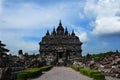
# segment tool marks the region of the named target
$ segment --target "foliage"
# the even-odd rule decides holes
[[[47,66],[41,67],[41,71],[46,71],[50,70],[53,66],[49,65],[51,66]]]
[[[26,58],[38,58],[40,54],[30,54],[27,53],[23,54]]]
[[[9,50],[3,47],[7,46],[0,41],[0,53],[4,53],[9,52]]]
[[[105,80],[105,76],[102,74],[96,73],[98,74],[93,74],[93,76],[94,80]]]
[[[105,80],[105,75],[104,75],[100,72],[96,70],[93,70],[86,68],[79,67],[71,65],[70,67],[77,71],[81,72],[80,73],[92,78],[95,80]]]
[[[68,66],[77,71],[78,71],[83,68],[81,67],[75,66],[73,65]]]
[[[18,75],[17,80],[26,80],[28,78],[27,75],[29,73],[25,72],[20,72]]]
[[[114,54],[119,54],[119,52],[114,52],[110,51],[110,52],[103,53],[95,54],[91,54],[91,57],[99,57],[102,58],[100,57],[110,56]]]
[[[41,75],[43,71],[47,71],[51,69],[53,66],[51,64],[50,66],[46,66],[38,68],[34,68],[26,70],[21,71],[18,75],[17,80],[25,80],[29,78],[34,78],[40,75],[40,73]]]

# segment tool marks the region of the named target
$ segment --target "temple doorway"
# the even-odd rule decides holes
[[[59,52],[58,55],[59,60],[60,59],[63,58],[63,52]]]

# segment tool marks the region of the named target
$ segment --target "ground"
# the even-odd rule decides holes
[[[76,71],[68,67],[55,67],[53,68],[49,71],[44,73],[44,74],[37,78],[31,80],[94,80],[92,78],[88,78],[88,77],[83,75]],[[120,80],[120,79],[112,78],[110,77],[106,77],[106,80]]]
[[[54,67],[54,68],[44,74],[38,78],[32,80],[92,80],[92,79],[80,74],[81,73],[77,72],[70,68],[66,67]]]

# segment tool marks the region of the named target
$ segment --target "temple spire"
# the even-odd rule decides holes
[[[52,34],[55,35],[56,35],[55,27],[54,26]]]
[[[72,34],[70,35],[75,36],[74,30],[72,30]]]
[[[59,26],[62,26],[61,20],[60,18]]]
[[[65,35],[68,35],[68,31],[66,26],[65,33]]]
[[[49,32],[49,30],[47,30],[46,36],[49,35],[50,35]]]
[[[61,21],[61,19],[57,28],[57,34],[59,35],[63,35],[64,33],[64,29],[62,25]]]

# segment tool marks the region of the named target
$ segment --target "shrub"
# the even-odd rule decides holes
[[[80,71],[80,73],[85,75],[85,70],[83,69],[78,70]]]
[[[99,73],[95,74],[93,74],[93,76],[94,80],[105,80],[105,76],[103,74]]]
[[[26,70],[21,71],[18,75],[17,79],[20,80],[25,80],[29,78],[34,78],[40,75],[43,71],[47,71],[51,69],[53,66],[49,65],[51,66],[46,66],[39,68],[34,68]]]
[[[78,70],[82,68],[83,67],[73,66],[75,65],[70,65],[71,68],[77,71],[80,71]]]
[[[92,72],[92,70],[88,72],[88,76],[92,78],[95,77],[92,75],[97,74],[103,74],[101,72],[94,70]]]
[[[21,72],[19,73],[17,78],[19,79],[17,80],[26,80],[27,78],[27,73],[23,72]]]
[[[80,73],[92,78],[94,78],[96,80],[105,80],[105,76],[100,72],[96,70],[92,70],[85,68],[81,69],[80,68]]]
[[[46,66],[42,67],[41,68],[42,71],[46,71],[50,70],[53,66],[51,64],[50,66]]]
[[[71,65],[73,66],[69,66],[72,68],[77,71],[78,71],[82,74],[92,78],[95,80],[105,80],[105,76],[100,72],[96,70],[92,70],[87,68],[78,67]]]

